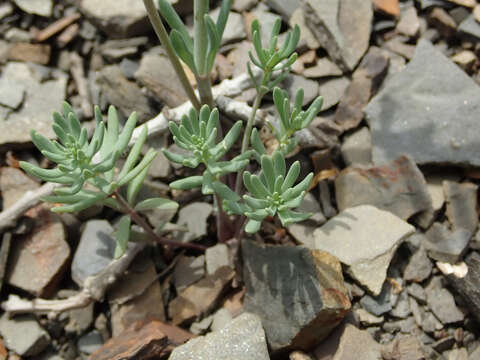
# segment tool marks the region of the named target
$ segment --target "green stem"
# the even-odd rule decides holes
[[[146,8],[149,19],[161,44],[165,49],[175,71],[190,101],[198,112],[200,109],[201,105],[195,93],[193,88],[188,79],[182,65],[175,52],[171,44],[166,30],[155,6],[152,0],[143,0]]]
[[[117,201],[123,209],[125,213],[129,215],[134,222],[145,230],[146,233],[150,236],[153,241],[162,245],[172,246],[176,247],[189,248],[202,251],[206,251],[206,247],[202,245],[190,243],[182,243],[166,239],[156,234],[150,226],[128,203],[123,197],[117,189],[111,196]]]
[[[202,104],[207,104],[212,110],[214,106],[213,96],[210,79],[209,75],[196,75],[196,78],[198,90],[200,96],[200,100]]]
[[[207,30],[205,22],[204,17],[208,12],[209,6],[209,0],[194,0],[194,59],[197,70],[199,75],[207,75],[207,57],[208,37]]]

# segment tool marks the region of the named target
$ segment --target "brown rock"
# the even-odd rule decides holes
[[[123,332],[118,336],[111,339],[89,357],[90,360],[117,360],[156,359],[167,354],[172,348],[169,344],[181,344],[194,336],[179,328],[154,320],[147,323],[137,322]]]
[[[63,273],[66,269],[70,254],[70,250],[69,246],[65,240],[65,231],[59,217],[44,206],[39,206],[30,210],[26,214],[30,217],[32,217],[35,222],[34,228],[30,234],[21,236],[12,241],[12,245],[6,279],[9,284],[20,288],[36,296],[47,297],[53,294]]]
[[[420,22],[418,17],[417,12],[413,5],[405,10],[402,14],[401,20],[399,22],[396,27],[397,32],[404,35],[411,37],[415,37],[418,35],[420,28]]]
[[[344,131],[358,127],[364,116],[363,109],[374,94],[386,75],[388,69],[389,59],[377,48],[371,48],[362,61],[359,67],[353,75],[353,80],[347,88],[343,97],[339,104],[335,113],[334,121],[341,126]]]
[[[206,276],[205,278],[188,287],[173,300],[170,302],[168,311],[169,315],[172,319],[173,324],[178,325],[195,318],[207,312],[213,307],[224,290],[233,278],[234,272],[230,267],[223,267],[217,270],[215,274]]]
[[[456,32],[457,25],[454,19],[443,9],[439,7],[435,7],[431,13],[429,14],[428,19],[429,23],[438,30],[441,35],[448,38],[453,36]]]
[[[28,191],[37,189],[40,185],[38,183],[29,177],[22,171],[18,169],[11,167],[2,167],[0,174],[0,188],[2,195],[3,205],[3,209],[9,208]]]
[[[8,59],[11,60],[36,63],[44,65],[48,64],[50,60],[51,49],[50,45],[39,44],[19,43],[14,43],[10,48],[8,54]]]
[[[121,281],[117,282],[112,289],[109,290],[108,297],[112,313],[111,320],[112,333],[114,337],[120,334],[131,325],[134,321],[143,321],[154,320],[165,321],[164,306],[160,284],[156,278],[157,276],[154,265],[151,259],[144,255],[139,255],[130,266],[128,272],[122,277]]]
[[[423,359],[425,355],[422,349],[422,345],[415,336],[408,335],[407,336],[403,336],[391,343],[384,346],[381,352],[384,360],[410,360]]]
[[[4,345],[2,340],[0,338],[0,360],[7,360],[8,354],[8,352]]]
[[[399,0],[372,0],[374,5],[375,9],[391,16],[398,17],[400,14]]]
[[[473,234],[477,228],[478,223],[477,200],[477,196],[478,186],[472,183],[459,183],[451,181],[444,181],[443,186],[447,205],[446,206],[446,214],[448,219],[454,230],[462,228],[468,230]]]

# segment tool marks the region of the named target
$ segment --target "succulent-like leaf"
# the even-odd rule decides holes
[[[139,211],[152,210],[150,209],[171,210],[177,210],[179,205],[176,202],[169,199],[163,198],[150,198],[140,202],[135,206],[135,210]]]
[[[115,233],[116,246],[114,255],[115,259],[120,258],[126,251],[128,246],[128,242],[130,237],[130,230],[131,220],[129,216],[125,215],[126,216],[122,216],[117,226],[117,230]]]
[[[188,190],[199,187],[202,185],[203,177],[201,176],[190,176],[170,183],[169,186],[173,189],[184,190]]]

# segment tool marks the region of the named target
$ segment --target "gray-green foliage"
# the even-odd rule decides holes
[[[190,155],[183,155],[171,152],[165,149],[163,151],[166,157],[171,161],[191,168],[195,168],[201,164],[205,164],[205,170],[201,176],[192,176],[169,183],[171,188],[184,190],[198,187],[202,187],[202,194],[211,194],[215,191],[212,186],[213,182],[218,182],[222,176],[232,172],[236,172],[244,168],[249,162],[252,151],[249,151],[228,161],[223,161],[222,159],[235,143],[241,132],[242,128],[242,121],[237,121],[219,143],[216,142],[217,136],[217,129],[219,121],[219,114],[216,108],[211,111],[207,104],[201,108],[199,115],[193,108],[189,111],[189,116],[183,116],[179,126],[173,121],[169,122],[169,127],[176,145],[181,148],[190,152]]]
[[[212,70],[225,28],[232,3],[232,0],[223,0],[221,6],[220,12],[216,24],[209,15],[205,13],[202,19],[195,19],[195,21],[203,20],[206,30],[196,35],[201,37],[205,36],[205,39],[195,38],[194,40],[190,35],[186,27],[168,0],[158,0],[159,10],[162,15],[172,30],[169,35],[171,43],[176,53],[191,70],[195,74],[208,74]],[[195,58],[195,42],[206,41],[206,50],[201,60]],[[206,8],[208,12],[208,1]]]
[[[285,156],[294,150],[297,145],[297,139],[293,136],[296,132],[308,127],[314,118],[322,108],[323,98],[320,96],[315,99],[306,111],[302,111],[302,106],[304,97],[304,93],[303,89],[299,89],[296,94],[295,101],[292,108],[286,91],[276,87],[273,92],[273,96],[275,107],[279,116],[278,127],[272,124],[268,124],[278,142],[278,150]],[[255,128],[252,132],[251,143],[256,152],[255,154],[258,162],[260,162],[260,156],[267,153],[262,143],[257,130]]]
[[[142,148],[147,138],[147,127],[143,127],[139,137],[134,146],[130,150],[121,170],[117,173],[116,168],[117,162],[127,149],[137,122],[137,117],[134,112],[128,119],[120,133],[117,113],[113,105],[109,109],[106,127],[99,107],[95,108],[96,127],[92,138],[88,141],[87,129],[81,125],[77,117],[69,104],[65,102],[63,106],[63,114],[55,112],[53,116],[54,120],[52,127],[59,141],[48,139],[35,131],[31,132],[32,141],[45,157],[58,165],[53,169],[45,169],[26,162],[20,162],[21,167],[29,174],[45,181],[65,185],[55,190],[55,195],[43,197],[45,201],[60,204],[51,209],[55,212],[71,212],[83,210],[98,203],[102,203],[122,212],[127,212],[124,205],[112,196],[121,186],[126,186],[126,202],[134,208],[137,195],[144,181],[150,166],[157,153],[151,148],[140,161]],[[121,231],[117,231],[117,257],[125,251],[130,232],[124,229],[130,227],[130,221],[124,218],[120,219]],[[136,205],[141,209],[156,207],[169,208],[179,206],[170,200],[158,198],[143,201]]]
[[[300,183],[294,185],[300,173],[300,164],[297,160],[287,172],[284,156],[277,150],[272,156],[264,155],[261,156],[261,170],[258,175],[252,174],[246,170],[243,174],[244,185],[250,194],[244,194],[242,198],[223,184],[214,184],[216,190],[224,200],[224,208],[231,214],[245,215],[249,219],[246,226],[247,233],[255,233],[260,229],[261,223],[267,216],[275,216],[277,213],[283,226],[309,218],[312,214],[296,212],[292,210],[300,205],[311,183],[313,177],[313,173],[308,174]]]

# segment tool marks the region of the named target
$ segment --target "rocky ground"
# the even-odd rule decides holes
[[[315,171],[315,185],[301,207],[314,213],[311,220],[282,229],[275,221],[265,222],[258,236],[239,243],[216,244],[213,200],[196,192],[170,192],[167,183],[188,173],[185,169],[171,164],[160,153],[143,190],[143,196],[169,196],[181,204],[178,214],[144,213],[152,226],[163,220],[172,222],[170,237],[211,246],[204,254],[190,250],[164,254],[157,248],[145,248],[105,294],[96,298],[87,293],[89,276],[97,276],[112,263],[114,243],[111,237],[119,215],[99,206],[80,213],[56,216],[44,205],[36,206],[9,226],[1,225],[0,270],[1,300],[62,299],[86,299],[82,308],[58,313],[38,308],[10,317],[7,311],[0,316],[0,359],[185,359],[396,360],[480,360],[480,237],[477,206],[480,158],[479,122],[480,116],[479,60],[480,6],[476,0],[235,0],[214,74],[215,85],[244,75],[251,42],[248,24],[258,17],[267,34],[277,18],[282,18],[284,31],[297,23],[302,29],[298,61],[283,85],[292,95],[299,87],[305,90],[305,106],[320,94],[324,97],[324,109],[309,129],[299,134],[301,147],[288,161],[300,159],[304,173]],[[49,166],[30,143],[29,130],[33,128],[51,137],[52,111],[61,109],[62,100],[69,100],[86,125],[92,124],[92,104],[117,106],[123,118],[136,110],[143,123],[183,104],[187,99],[170,64],[149,27],[141,0],[3,0],[0,4],[0,187],[3,211],[15,205],[24,194],[42,185],[19,170],[18,159]],[[218,104],[227,120],[237,120],[226,105],[252,102],[255,90],[243,88],[228,92],[219,91]],[[149,138],[149,146],[175,148],[166,132],[158,131]],[[192,24],[191,1],[177,0],[174,4],[187,23]],[[274,114],[269,98],[262,105],[261,119]],[[269,149],[275,146],[266,128],[262,138]]]

